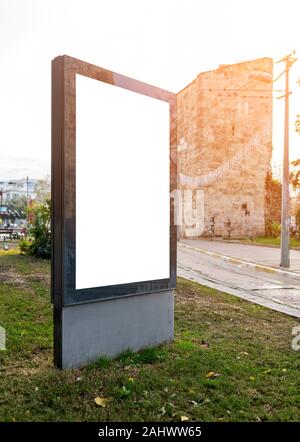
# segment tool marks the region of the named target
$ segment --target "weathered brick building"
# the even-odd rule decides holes
[[[273,62],[271,58],[264,58],[232,65],[222,65],[216,70],[200,73],[194,81],[177,94],[178,159],[179,181],[180,190],[193,189],[193,199],[195,204],[195,190],[203,191],[204,200],[203,213],[203,230],[187,235],[188,228],[192,227],[189,214],[194,216],[193,225],[197,218],[202,217],[201,210],[196,213],[195,208],[186,206],[184,210],[185,216],[180,231],[180,236],[195,236],[206,235],[213,231],[215,235],[238,237],[265,234],[265,182],[267,173],[271,171],[272,141],[272,84]]]

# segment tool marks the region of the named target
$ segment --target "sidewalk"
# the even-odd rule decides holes
[[[182,243],[192,247],[206,250],[215,254],[225,255],[226,256],[238,260],[245,261],[280,270],[300,274],[300,251],[296,250],[290,250],[290,268],[286,269],[280,268],[280,249],[272,247],[251,245],[223,241],[202,239],[197,240],[187,239],[179,241]]]

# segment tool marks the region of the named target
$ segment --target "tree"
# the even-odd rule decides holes
[[[299,159],[292,161],[291,164],[294,168],[290,173],[289,176],[289,180],[294,190],[300,189],[300,159]]]
[[[38,180],[35,190],[36,196],[36,201],[40,203],[44,203],[51,198],[51,194],[50,196],[51,191],[50,178],[48,174],[45,178]]]
[[[38,257],[45,258],[50,258],[51,254],[51,232],[50,228],[51,216],[51,204],[49,199],[44,203],[38,203],[35,201],[31,201],[29,205],[28,212],[29,234],[30,240],[22,240],[20,244],[21,251]]]
[[[274,179],[271,173],[267,173],[265,183],[265,232],[267,236],[274,236],[274,228],[276,224],[279,225],[281,218],[281,190],[282,192],[281,184],[278,180]]]
[[[26,219],[28,202],[26,196],[18,196],[13,198],[6,201],[6,205],[7,205],[10,216],[10,218],[14,219],[17,218],[22,219]]]
[[[297,117],[296,121],[295,122],[295,131],[298,133],[300,133],[300,115],[295,116]]]

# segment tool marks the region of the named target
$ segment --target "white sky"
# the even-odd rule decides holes
[[[0,119],[1,123],[0,140],[0,179],[16,178],[28,175],[33,178],[39,178],[50,172],[50,153],[51,59],[58,55],[67,54],[151,84],[177,92],[196,77],[202,71],[217,68],[219,64],[233,63],[268,56],[278,59],[295,49],[300,59],[300,0],[95,0],[0,0]],[[300,75],[300,62],[296,62],[291,73],[291,88],[294,92],[290,99],[291,103],[291,160],[300,156],[300,136],[294,132],[295,115],[300,113],[300,87],[295,84]],[[285,100],[275,100],[274,146],[276,162],[280,161],[282,148],[283,106]],[[273,87],[280,89],[284,87],[283,77]],[[277,65],[275,74],[283,69],[283,65]]]

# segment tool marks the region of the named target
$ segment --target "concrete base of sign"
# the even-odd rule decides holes
[[[137,351],[147,347],[155,346],[173,340],[174,328],[174,305],[173,290],[127,297],[117,299],[65,307],[62,310],[62,325],[61,368],[65,369],[78,367],[93,361],[100,357],[115,357],[127,349]]]

